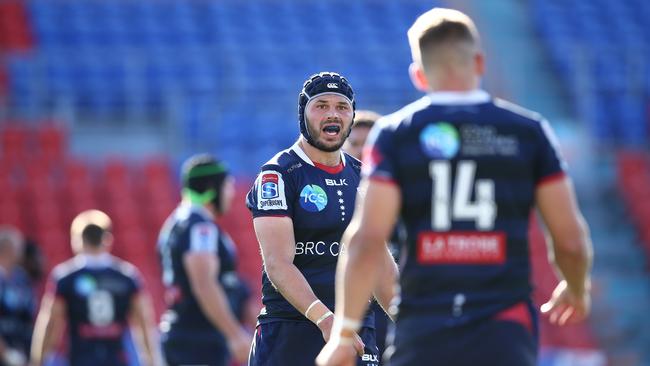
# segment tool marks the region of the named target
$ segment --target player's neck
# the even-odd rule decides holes
[[[300,147],[311,161],[317,163],[327,166],[335,167],[341,163],[341,154],[340,149],[333,152],[328,152],[318,149],[305,141],[301,138],[299,142]]]
[[[434,77],[428,78],[429,90],[433,92],[465,92],[479,89],[480,85],[480,78],[475,75],[462,75],[462,77],[458,75],[452,76],[439,74]]]

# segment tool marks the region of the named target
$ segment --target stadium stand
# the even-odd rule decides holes
[[[647,146],[649,140],[648,97],[650,90],[650,71],[647,67],[650,55],[648,40],[650,35],[647,19],[650,14],[650,2],[639,0],[613,2],[605,0],[576,0],[568,7],[566,2],[558,0],[530,0],[531,13],[538,32],[547,47],[552,62],[574,99],[578,114],[590,124],[592,134],[603,143],[633,146]]]
[[[88,123],[93,119],[116,121],[144,121],[183,120],[185,135],[199,137],[192,145],[214,146],[215,140],[219,142],[216,153],[249,176],[255,173],[250,169],[269,157],[270,152],[289,145],[295,136],[295,107],[297,90],[307,74],[326,69],[338,70],[348,77],[357,90],[359,107],[388,110],[417,97],[409,82],[405,71],[411,59],[403,31],[416,14],[431,4],[411,0],[398,3],[367,0],[353,2],[339,1],[318,2],[314,1],[193,1],[165,0],[157,3],[124,1],[33,0],[26,3],[36,45],[33,54],[10,54],[6,61],[9,74],[9,112],[19,116],[58,115],[69,112],[73,120]],[[244,138],[250,142],[249,146],[227,146],[229,141]],[[338,15],[334,17],[312,16],[329,13]]]
[[[647,257],[648,264],[650,264],[650,226],[647,225],[650,223],[650,195],[648,195],[648,187],[650,187],[650,158],[646,151],[622,151],[617,155],[618,163],[618,177],[619,187],[627,207],[635,225],[639,232],[639,236]]]
[[[156,258],[153,252],[158,228],[178,200],[176,163],[193,151],[208,150],[228,162],[240,179],[234,211],[222,222],[239,245],[242,273],[253,285],[259,282],[260,259],[248,212],[242,202],[256,168],[278,150],[291,144],[297,135],[296,116],[297,90],[307,74],[325,69],[338,70],[350,79],[358,95],[358,107],[387,112],[419,96],[410,84],[405,70],[411,60],[404,32],[418,13],[442,1],[315,0],[195,1],[172,0],[146,1],[114,0],[0,0],[0,123],[0,222],[15,224],[37,239],[52,266],[69,255],[68,225],[73,215],[87,208],[102,208],[115,218],[116,254],[138,264],[157,301],[162,299]],[[531,17],[557,71],[572,96],[579,116],[590,124],[592,132],[602,143],[648,147],[647,97],[650,93],[650,73],[647,68],[650,5],[643,1],[575,0],[570,7],[560,0],[528,0]],[[115,138],[125,139],[143,124],[167,132],[172,138],[164,143],[162,155],[133,162],[133,157],[92,157],[72,154],[71,137],[83,129],[113,129]],[[602,346],[598,341],[634,339],[635,344],[649,344],[639,327],[645,323],[609,314],[613,318],[596,338],[589,327],[572,327],[566,334],[542,321],[542,346],[587,349]],[[644,188],[647,184],[648,159],[622,154],[619,159],[621,191],[650,253],[650,234],[646,224],[650,217]],[[532,227],[534,275],[538,284],[536,302],[544,301],[555,280],[545,258],[539,227]],[[647,277],[628,281],[621,277],[604,280],[598,289],[631,300],[647,285]],[[610,260],[623,262],[632,256],[622,248],[602,247]],[[615,356],[616,365],[643,363],[643,355]],[[90,150],[97,140],[79,138],[74,141],[78,151]],[[64,127],[50,119],[68,121]],[[638,260],[627,266],[638,268]]]

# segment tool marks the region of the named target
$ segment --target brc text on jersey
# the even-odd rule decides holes
[[[506,234],[502,232],[421,232],[418,237],[417,246],[417,259],[419,263],[424,264],[501,264],[505,262],[506,258]]]
[[[295,255],[316,255],[321,256],[325,255],[338,256],[340,251],[341,245],[337,242],[333,242],[328,244],[322,241],[315,242],[311,241],[306,242],[296,242],[295,251]]]

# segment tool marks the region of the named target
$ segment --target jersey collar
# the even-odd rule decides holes
[[[475,89],[475,90],[458,92],[452,91],[430,92],[427,96],[432,104],[437,105],[456,105],[479,104],[488,102],[490,100],[490,96],[486,91],[479,89]]]
[[[90,254],[82,253],[75,256],[75,262],[79,264],[80,266],[85,267],[96,268],[100,268],[109,266],[112,261],[112,257],[108,253],[94,254]]]
[[[188,213],[195,213],[200,215],[206,219],[210,221],[214,220],[214,215],[205,207],[201,205],[197,204],[184,200],[183,200],[179,206],[180,210],[186,217]]]
[[[298,157],[305,162],[310,165],[315,166],[314,162],[311,160],[300,146],[299,143],[300,139],[294,143],[290,149],[295,152]],[[341,161],[344,167],[346,164],[346,160],[345,155],[342,150],[340,150],[341,160]]]

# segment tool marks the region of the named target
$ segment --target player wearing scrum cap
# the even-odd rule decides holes
[[[249,361],[249,365],[312,365],[319,350],[329,338],[333,318],[335,269],[344,247],[340,239],[349,222],[354,209],[360,173],[360,162],[340,149],[351,131],[355,107],[353,90],[345,78],[336,73],[322,72],[310,77],[304,84],[299,97],[299,123],[301,135],[292,147],[280,152],[263,166],[247,198],[247,205],[252,211],[254,225],[264,261],[262,299],[264,306],[260,314]],[[355,335],[353,343],[357,354],[357,363],[361,365],[379,365],[379,357],[375,343],[373,313],[364,316],[363,325]],[[396,268],[390,254],[385,249],[386,281],[381,282],[387,286],[377,288],[376,295],[382,305],[387,305],[392,295],[392,281]]]
[[[243,362],[247,359],[251,341],[250,335],[243,327],[238,318],[244,306],[247,289],[237,274],[235,245],[227,233],[220,228],[214,219],[228,212],[235,194],[234,181],[225,164],[209,154],[198,154],[187,159],[182,166],[182,201],[170,215],[161,229],[158,245],[160,256],[167,309],[162,317],[160,325],[163,352],[168,366],[195,365],[226,366],[232,361]]]

